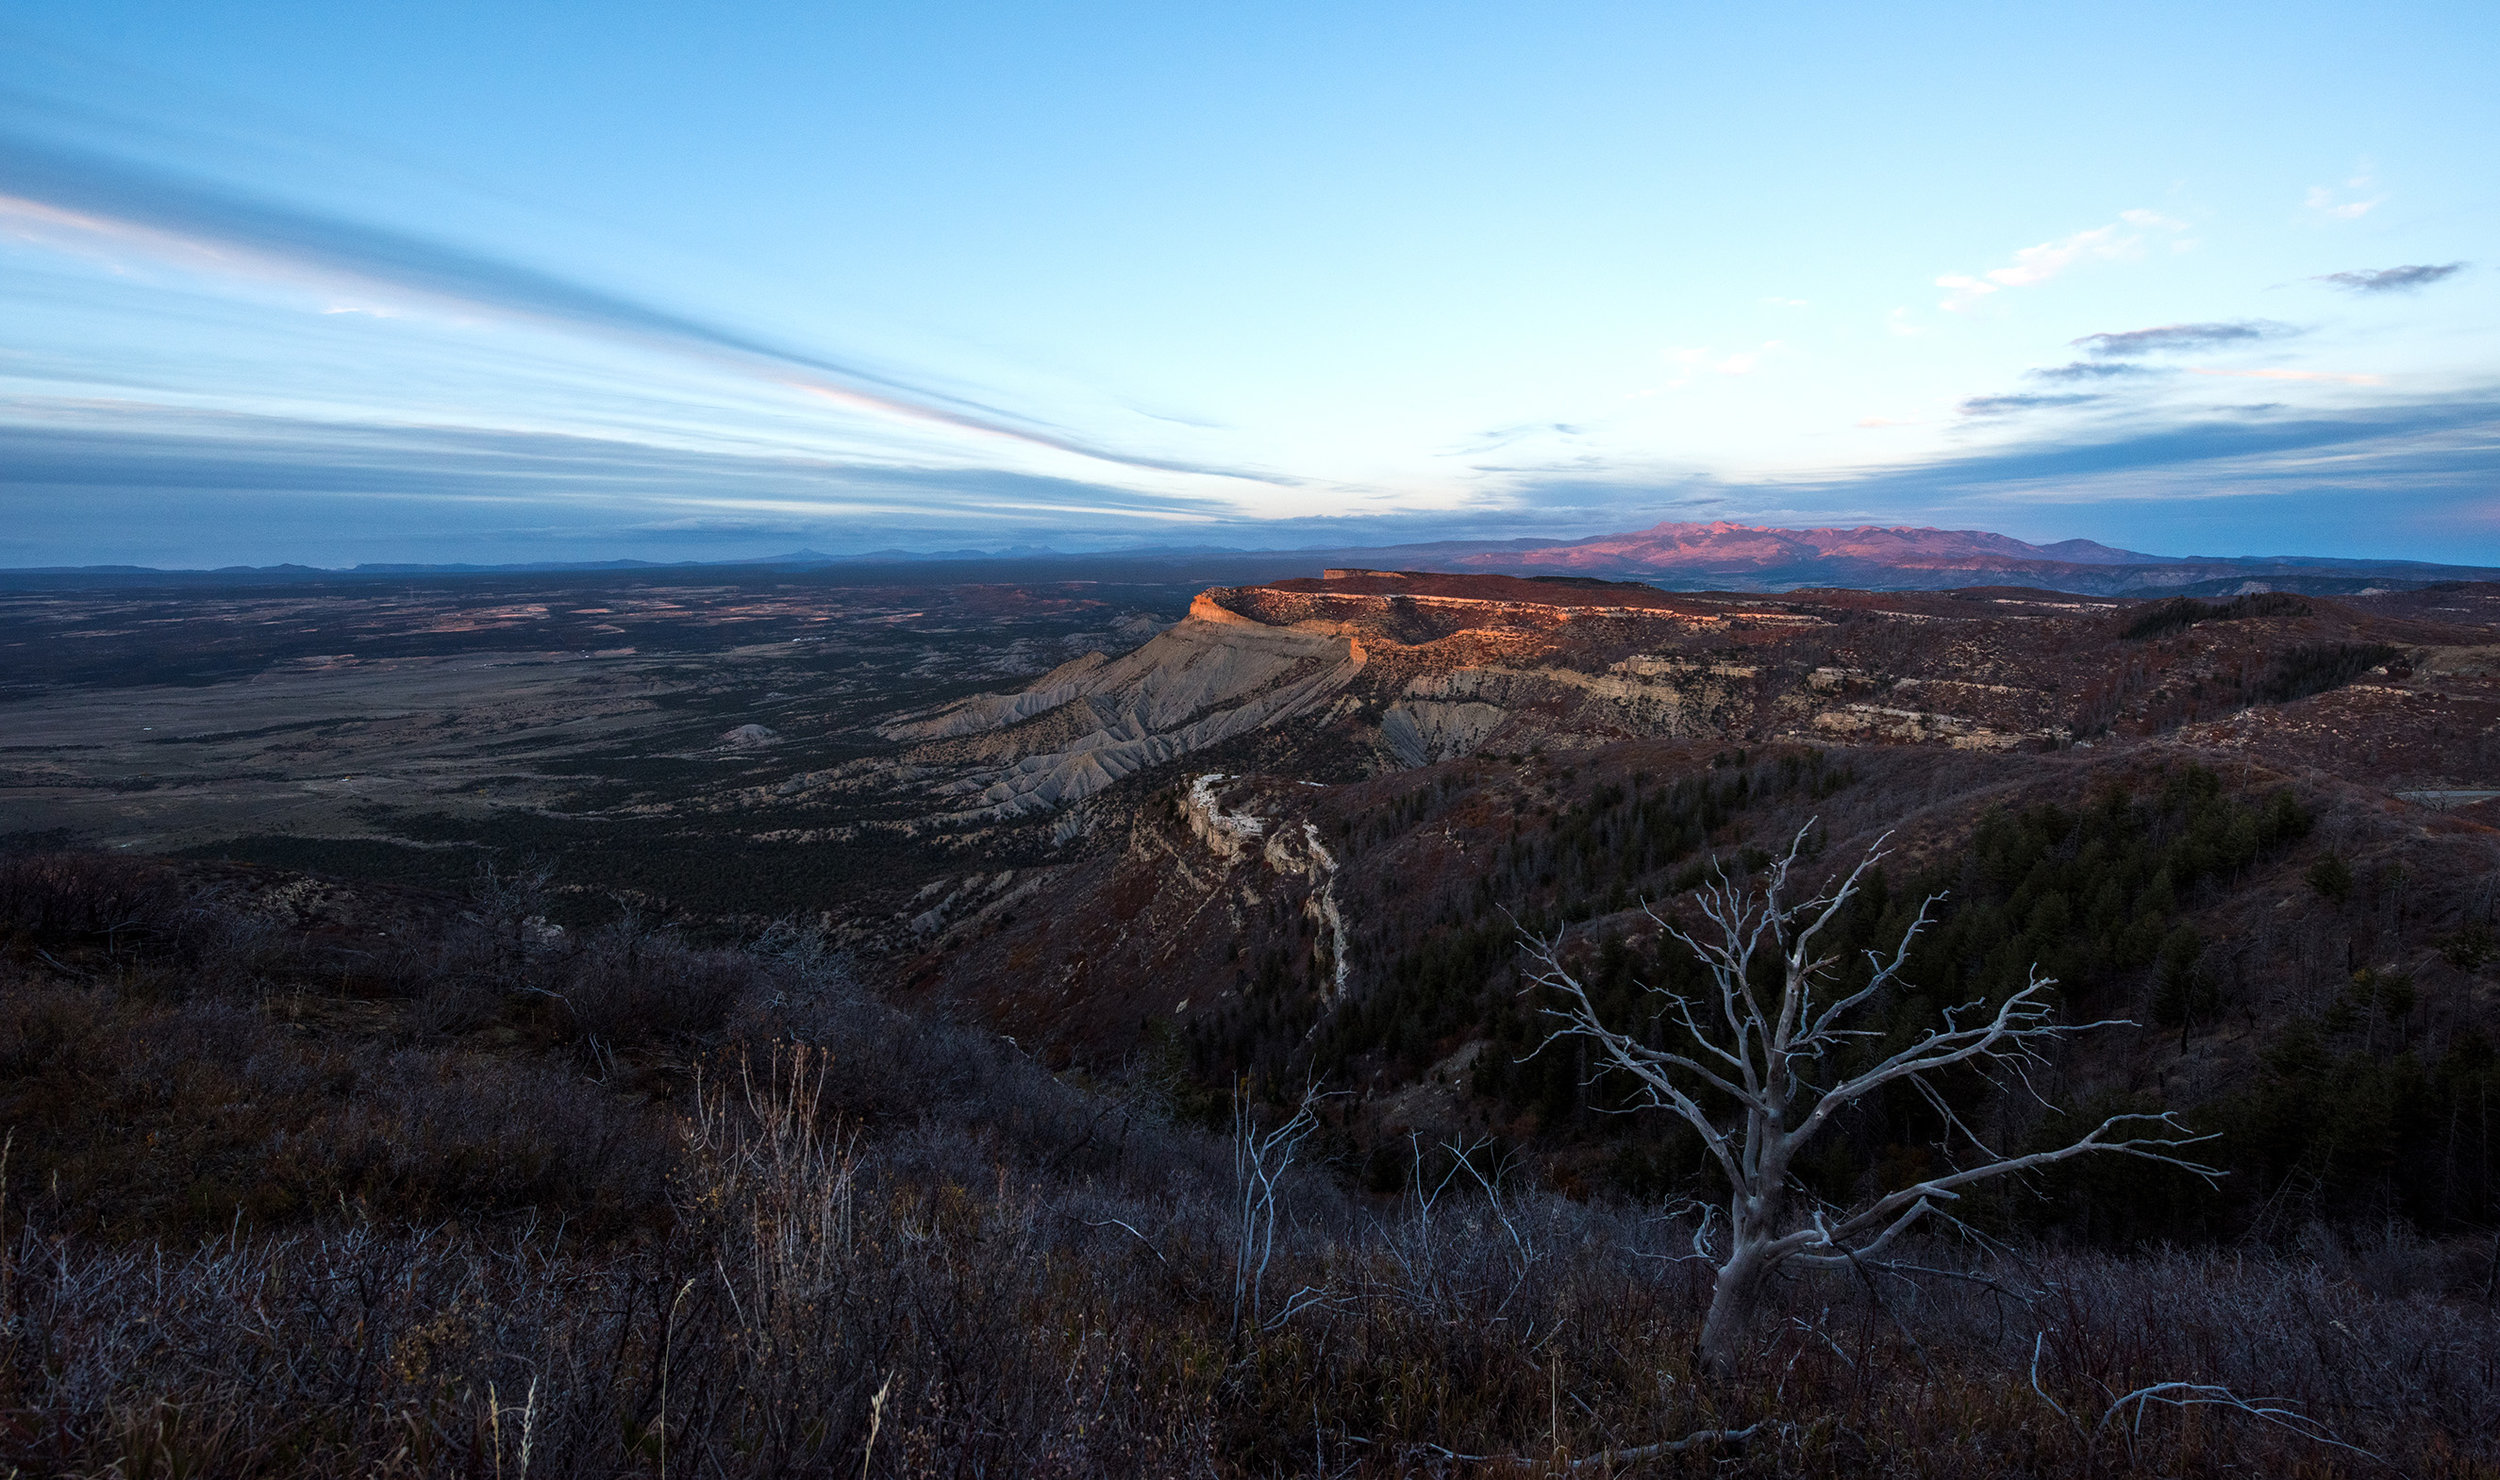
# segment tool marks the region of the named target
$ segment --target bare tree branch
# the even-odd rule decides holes
[[[1816,823],[1809,821],[1754,888],[1722,868],[1694,895],[1707,929],[1694,933],[1652,907],[1648,916],[1702,967],[1710,988],[1701,994],[1652,987],[1663,1002],[1656,1018],[1682,1031],[1661,1047],[1607,1024],[1565,956],[1565,932],[1542,936],[1523,930],[1523,986],[1553,1025],[1541,1048],[1571,1038],[1593,1045],[1597,1071],[1618,1069],[1635,1084],[1641,1107],[1670,1111],[1696,1132],[1727,1183],[1730,1236],[1704,1332],[1704,1362],[1717,1373],[1732,1369],[1765,1283],[1787,1265],[1860,1267],[1978,1182],[2031,1172],[2086,1154],[2108,1152],[2165,1163],[2212,1181],[2222,1173],[2179,1152],[2204,1140],[2168,1114],[2115,1114],[2064,1146],[2020,1155],[1999,1154],[1954,1107],[1935,1077],[1955,1069],[2021,1085],[2039,1099],[2028,1071],[2049,1064],[2048,1051],[2070,1037],[2127,1021],[2059,1022],[2049,978],[2033,968],[2022,985],[1991,1006],[1984,998],[1948,1008],[1915,1040],[1827,1084],[1818,1081],[1853,1047],[1882,1034],[1855,1017],[1895,988],[1942,895],[1925,898],[1890,952],[1865,951],[1868,980],[1840,997],[1817,999],[1841,959],[1816,945],[1842,918],[1886,853],[1880,837],[1835,884],[1800,900],[1791,896]],[[1790,1213],[1796,1160],[1845,1110],[1896,1084],[1916,1091],[1939,1113],[1946,1141],[1968,1142],[1977,1160],[1832,1212]],[[1757,975],[1777,977],[1777,1000],[1766,1002]]]

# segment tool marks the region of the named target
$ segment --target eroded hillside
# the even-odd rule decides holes
[[[2208,603],[2099,603],[2010,591],[1763,598],[1669,595],[1637,587],[1367,573],[1205,593],[1189,620],[1119,660],[1074,665],[1020,693],[972,699],[895,725],[933,802],[1029,778],[987,805],[1058,806],[1066,860],[931,886],[900,949],[908,988],[976,1010],[1052,1063],[1119,1075],[1153,1063],[1196,1083],[1326,1081],[1359,1095],[1351,1155],[1393,1157],[1408,1129],[1533,1145],[1566,1181],[1658,1185],[1675,1153],[1609,1110],[1624,1092],[1565,1053],[1543,1054],[1513,968],[1521,929],[1567,932],[1629,1015],[1640,981],[1681,970],[1644,902],[1673,903],[1715,869],[1751,871],[1810,824],[1811,846],[1838,859],[1884,842],[1890,911],[1915,893],[1947,895],[1923,968],[1936,991],[1983,997],[2020,964],[2056,971],[2075,1010],[2133,1020],[2058,1070],[2071,1097],[2163,1104],[2240,1125],[2248,1175],[2220,1200],[2187,1198],[2160,1216],[2206,1224],[2254,1215],[2241,1188],[2399,1199],[2394,1172],[2451,1200],[2489,1197],[2487,1150],[2438,1172],[2432,1124],[2481,1082],[2500,1007],[2490,975],[2500,836],[2477,817],[2499,696],[2487,657],[2500,594],[2479,588],[2347,601],[2267,596]],[[1150,755],[1122,785],[1048,784],[1121,745]],[[2379,1138],[2366,1158],[2321,1128],[2348,1112]],[[1917,1112],[1860,1129],[1871,1159]]]
[[[2500,712],[2491,656],[2492,587],[2350,602],[2276,595],[2215,602],[2103,602],[2012,590],[1929,593],[1807,592],[1776,598],[1661,593],[1645,585],[1344,570],[1324,578],[1203,592],[1185,620],[1118,659],[1089,654],[1014,692],[978,695],[886,723],[880,733],[906,747],[879,779],[920,790],[933,810],[962,822],[1032,815],[1080,803],[1133,774],[1268,729],[1271,749],[1367,774],[1470,756],[1582,750],[1628,740],[1910,744],[2031,753],[2143,739],[2192,722],[2226,720],[2237,728],[2199,741],[2241,749],[2263,734],[2266,753],[2331,770],[2357,742],[2369,778],[2422,789],[2470,785],[2486,760],[2473,741]],[[2324,691],[2342,691],[2329,705],[2284,710]]]

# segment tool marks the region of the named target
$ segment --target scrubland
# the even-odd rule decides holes
[[[27,1475],[625,1475],[2160,1474],[2500,1474],[2500,1346],[2489,1235],[2424,1238],[2405,1224],[2312,1222],[2269,1239],[2115,1248],[1939,1240],[1910,1275],[1800,1278],[1780,1290],[1736,1379],[1708,1381],[1691,1354],[1710,1284],[1692,1220],[1652,1202],[1562,1197],[1519,1160],[1419,1142],[1389,1191],[1350,1175],[1328,1108],[1290,1166],[1271,1137],[1289,1111],[1256,1092],[1215,1108],[1150,1066],[1117,1082],[1054,1076],[997,1034],[882,1004],[812,934],[782,926],[734,946],[700,944],[624,920],[567,935],[540,921],[528,879],[488,878],[463,902],[376,895],[354,930],[277,919],[248,876],[85,854],[0,856],[0,1120],[8,1134],[0,1265],[0,1461]]]

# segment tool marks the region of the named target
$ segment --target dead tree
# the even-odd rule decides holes
[[[1321,1127],[1317,1110],[1326,1097],[1314,1083],[1306,1087],[1293,1113],[1284,1123],[1262,1131],[1254,1111],[1246,1080],[1234,1089],[1232,1145],[1236,1182],[1232,1335],[1240,1336],[1246,1311],[1253,1326],[1264,1328],[1282,1323],[1325,1296],[1325,1292],[1307,1287],[1297,1290],[1271,1319],[1264,1307],[1264,1279],[1272,1258],[1281,1187],[1304,1142]]]
[[[2196,1140],[2170,1114],[2113,1116],[2059,1149],[2010,1156],[1996,1151],[1953,1109],[1934,1078],[1964,1068],[2030,1090],[2026,1071],[2047,1064],[2043,1050],[2061,1039],[2128,1020],[2058,1023],[2049,993],[2055,982],[2032,969],[2025,984],[1994,1005],[1979,1000],[1946,1010],[1913,1043],[1860,1068],[1843,1065],[1851,1047],[1884,1034],[1861,1023],[1894,992],[1913,946],[1941,895],[1927,898],[1891,953],[1867,951],[1868,979],[1852,991],[1828,993],[1840,957],[1817,946],[1884,855],[1881,838],[1837,884],[1799,901],[1790,897],[1811,821],[1757,889],[1722,871],[1695,898],[1706,927],[1697,937],[1651,908],[1650,917],[1706,969],[1711,987],[1693,996],[1653,986],[1667,1031],[1663,1048],[1603,1022],[1584,985],[1563,960],[1564,935],[1526,935],[1526,992],[1545,991],[1539,1011],[1560,1023],[1544,1042],[1581,1038],[1594,1045],[1593,1070],[1618,1069],[1636,1085],[1640,1106],[1671,1111],[1697,1132],[1728,1187],[1725,1251],[1711,1248],[1712,1208],[1693,1244],[1718,1270],[1700,1347],[1705,1368],[1722,1377],[1734,1370],[1763,1295],[1776,1275],[1793,1266],[1874,1268],[1902,1237],[1968,1186],[2096,1152],[2115,1152],[2169,1163],[2211,1180],[2221,1173],[2177,1154]],[[1942,1150],[1951,1171],[1837,1207],[1808,1196],[1793,1181],[1797,1158],[1850,1107],[1896,1084],[1918,1090],[1944,1119]]]

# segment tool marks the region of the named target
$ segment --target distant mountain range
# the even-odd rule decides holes
[[[1069,568],[1156,568],[1163,579],[1204,564],[1206,578],[1225,583],[1272,579],[1330,565],[1636,580],[1667,589],[1779,591],[1806,588],[1937,590],[1979,586],[2018,586],[2106,596],[2224,595],[2271,589],[2329,595],[2412,588],[2445,581],[2500,581],[2500,568],[2375,559],[2259,556],[2159,556],[2076,539],[2036,545],[1993,532],[1906,526],[1788,529],[1722,522],[1665,522],[1645,530],[1573,540],[1448,541],[1387,546],[1254,551],[1201,546],[1067,554],[1036,548],[830,555],[811,550],[737,560],[662,562],[631,560],[497,564],[363,564],[341,572],[294,564],[179,572],[124,565],[0,570],[0,584],[15,579],[278,581],[541,572],[680,572],[710,569],[902,568],[977,565],[1002,578],[1065,576]]]
[[[2387,560],[2286,557],[2168,557],[2118,549],[2080,538],[2040,546],[1991,532],[1900,526],[1793,530],[1733,524],[1667,522],[1646,530],[1518,550],[1469,553],[1450,562],[1460,568],[1517,574],[1571,575],[1637,580],[1672,589],[1786,590],[1812,587],[1921,590],[1982,586],[2022,586],[2101,595],[2226,594],[2269,589],[2328,594],[2414,587],[2443,580],[2500,580],[2500,569]]]

